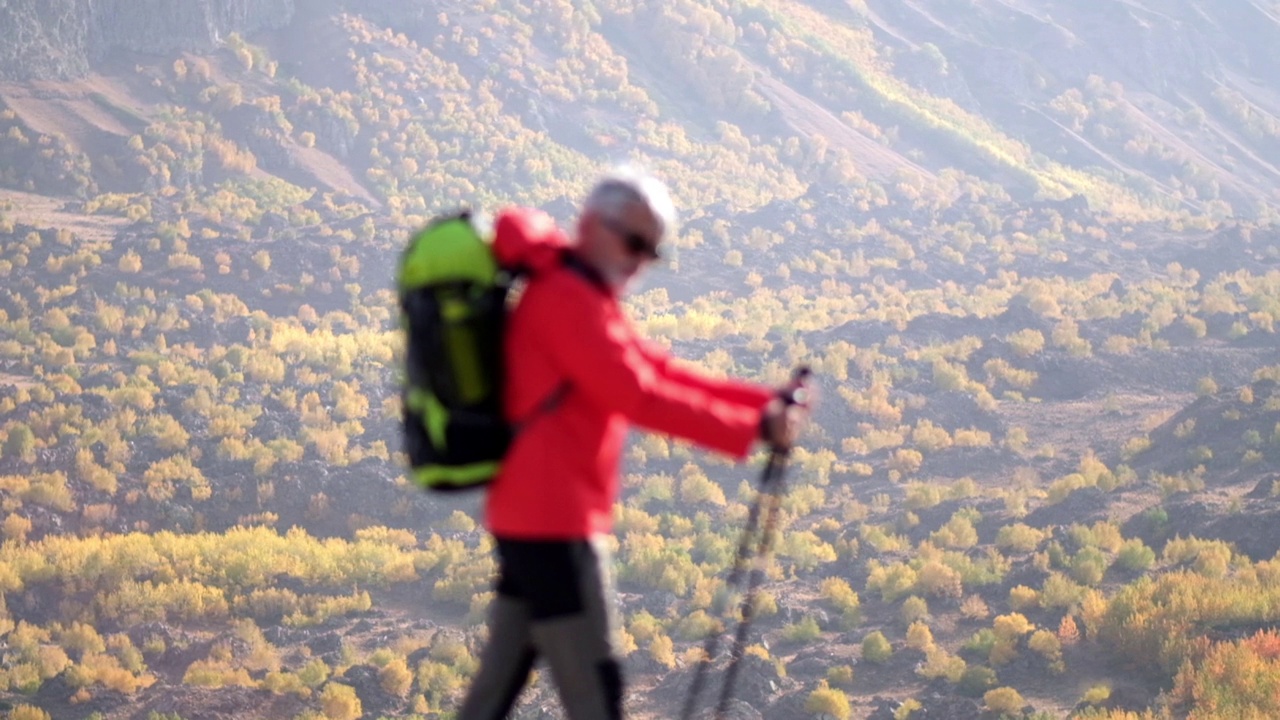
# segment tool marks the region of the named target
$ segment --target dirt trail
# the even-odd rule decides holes
[[[933,178],[931,172],[844,123],[831,111],[770,75],[766,69],[757,65],[756,88],[776,106],[791,127],[807,137],[820,136],[827,140],[831,147],[844,148],[851,153],[860,171],[873,180],[882,181],[892,179],[902,170]]]
[[[1147,424],[1151,418],[1168,415],[1183,407],[1196,397],[1191,393],[1170,393],[1158,395],[1116,393],[1105,399],[1087,399],[1055,402],[1047,401],[1032,403],[1001,403],[998,415],[1011,426],[1023,427],[1036,444],[1047,444],[1061,451],[1073,451],[1083,448],[1094,448],[1101,452],[1118,451],[1125,441],[1148,430]]]
[[[93,240],[110,242],[129,222],[123,218],[109,216],[89,215],[65,209],[67,199],[47,196],[7,189],[0,189],[0,209],[4,209],[4,214],[19,223],[41,228],[71,230],[80,240]]]
[[[59,97],[44,97],[10,88],[0,90],[0,99],[19,116],[23,123],[36,132],[52,136],[62,135],[78,147],[84,148],[96,132],[126,137],[130,133],[118,120],[86,98],[69,96]]]
[[[23,123],[36,132],[48,135],[60,135],[81,149],[88,149],[105,137],[125,138],[140,131],[147,118],[147,109],[158,100],[150,88],[135,87],[131,78],[110,77],[94,74],[79,80],[62,82],[42,81],[27,83],[0,83],[0,102],[15,112]]]
[[[376,207],[382,206],[373,195],[358,181],[349,168],[332,155],[317,148],[308,148],[298,145],[292,145],[287,149],[300,168],[304,170],[318,182],[334,190],[341,191],[371,203]]]
[[[34,379],[28,376],[14,375],[0,372],[0,387],[9,386],[15,387],[19,389],[29,388],[35,385]]]

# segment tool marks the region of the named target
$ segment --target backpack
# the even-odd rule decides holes
[[[503,333],[511,278],[500,266],[469,210],[435,218],[411,238],[399,261],[397,280],[402,329],[406,334],[402,424],[403,440],[411,479],[424,490],[453,491],[485,486],[497,472],[514,433],[503,417]]]

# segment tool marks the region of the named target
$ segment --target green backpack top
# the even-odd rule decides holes
[[[397,281],[402,327],[406,334],[406,370],[403,390],[403,434],[411,479],[428,490],[458,490],[483,486],[496,474],[512,438],[512,430],[502,415],[503,339],[509,278],[497,263],[490,246],[468,210],[436,219],[413,236],[400,259]]]

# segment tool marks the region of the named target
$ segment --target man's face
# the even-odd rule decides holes
[[[658,258],[658,244],[660,240],[661,224],[645,206],[638,204],[628,204],[620,214],[613,216],[591,213],[584,215],[580,241],[591,245],[591,254],[596,260],[597,268],[611,286],[620,292],[649,264]]]

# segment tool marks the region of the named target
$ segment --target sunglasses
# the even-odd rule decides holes
[[[636,256],[644,257],[650,260],[657,260],[662,258],[656,243],[651,241],[643,234],[635,232],[618,222],[608,219],[602,219],[602,224],[611,231],[621,237],[628,252]]]

